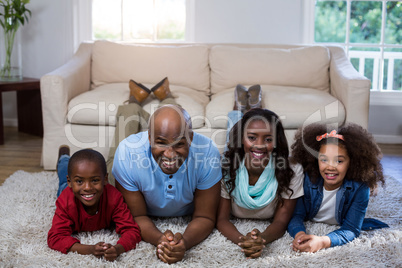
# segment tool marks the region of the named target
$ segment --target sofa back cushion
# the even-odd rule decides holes
[[[211,79],[211,90],[212,94],[234,87],[238,84],[250,85],[255,84],[304,87],[329,92],[329,69],[330,55],[329,50],[325,47],[319,46],[301,47],[284,49],[280,48],[241,48],[239,47],[218,45],[211,48],[210,57]]]
[[[168,77],[170,84],[188,87],[209,94],[210,82],[208,58],[209,51],[208,46],[202,45],[142,45],[126,44],[103,41],[95,41],[92,52],[92,86],[95,87],[110,83],[128,82],[132,79],[144,84],[155,84],[165,77]]]

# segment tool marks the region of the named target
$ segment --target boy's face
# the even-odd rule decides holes
[[[103,192],[104,185],[107,180],[107,173],[105,177],[99,165],[92,161],[84,160],[78,162],[73,166],[71,174],[72,175],[67,177],[68,185],[72,190],[76,198],[83,204],[85,209],[87,213],[91,215],[95,215],[97,211],[100,198]]]

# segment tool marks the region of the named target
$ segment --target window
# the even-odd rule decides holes
[[[155,42],[184,41],[186,29],[186,0],[112,0],[93,0],[92,5],[92,26],[94,39],[102,39],[118,41]]]
[[[372,83],[372,90],[381,91],[402,91],[402,1],[345,0],[341,1],[318,0],[314,2],[314,30],[313,37],[315,43],[335,44],[344,46],[353,65],[359,72],[370,79]]]

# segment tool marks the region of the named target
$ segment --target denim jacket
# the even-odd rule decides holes
[[[340,226],[340,228],[326,235],[331,239],[331,247],[342,245],[351,241],[355,238],[359,236],[361,230],[369,230],[389,227],[388,225],[380,221],[374,219],[364,218],[368,206],[370,191],[369,187],[363,183],[352,181],[345,179],[342,185],[336,195],[336,201],[335,218]],[[288,232],[293,238],[300,231],[306,232],[303,220],[312,220],[318,212],[322,202],[323,196],[323,179],[321,176],[316,183],[312,183],[306,172],[304,182],[304,196],[299,198],[291,220],[288,226]]]

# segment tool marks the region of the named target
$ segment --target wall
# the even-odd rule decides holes
[[[21,28],[22,43],[23,75],[27,77],[39,78],[43,75],[55,69],[63,64],[70,58],[74,51],[72,40],[73,39],[72,14],[71,0],[35,0],[30,2],[27,6],[32,12],[32,16],[28,23]],[[4,125],[17,125],[16,96],[15,92],[7,92],[3,94]],[[2,37],[0,42],[3,42]]]
[[[310,11],[304,9],[305,0],[288,0],[284,1],[270,0],[187,0],[194,8],[194,20],[189,25],[194,30],[190,40],[194,42],[217,43],[280,43],[299,44],[304,42],[303,14]],[[33,0],[28,5],[32,12],[32,17],[29,23],[22,28],[23,52],[23,71],[25,76],[38,78],[65,63],[73,54],[74,50],[77,46],[77,40],[88,34],[80,18],[90,18],[85,13],[91,14],[88,7],[89,0]],[[399,140],[402,144],[402,107],[372,105],[370,109],[369,130],[381,138],[381,142],[387,142],[387,135],[392,137],[388,141],[394,142]],[[17,116],[14,92],[3,94],[3,105],[5,124],[10,125],[17,125]],[[73,33],[74,25],[78,28],[79,33]],[[74,19],[74,14],[79,17]],[[394,117],[389,120],[390,116]]]
[[[192,2],[195,6],[194,37],[194,42],[221,42],[244,43],[301,43],[301,22],[302,8],[301,1],[297,0],[278,1],[274,0],[203,0]],[[73,33],[74,19],[74,12],[80,12],[88,7],[75,0],[36,0],[30,2],[27,7],[32,11],[32,17],[29,23],[22,28],[23,55],[23,76],[38,78],[65,63],[73,55],[77,33]],[[3,101],[4,121],[5,125],[17,125],[17,119],[15,92],[8,92],[3,94]],[[81,10],[76,11],[77,5]]]
[[[284,1],[270,0],[203,0],[201,1],[195,1],[195,17],[194,36],[195,42],[218,43],[226,42],[231,43],[281,43],[288,44],[302,43],[302,16],[303,12],[301,0],[288,0]]]
[[[369,118],[369,126],[368,130],[373,133],[376,140],[380,143],[395,143],[402,144],[402,102],[398,105],[376,105],[374,104],[370,105]]]

